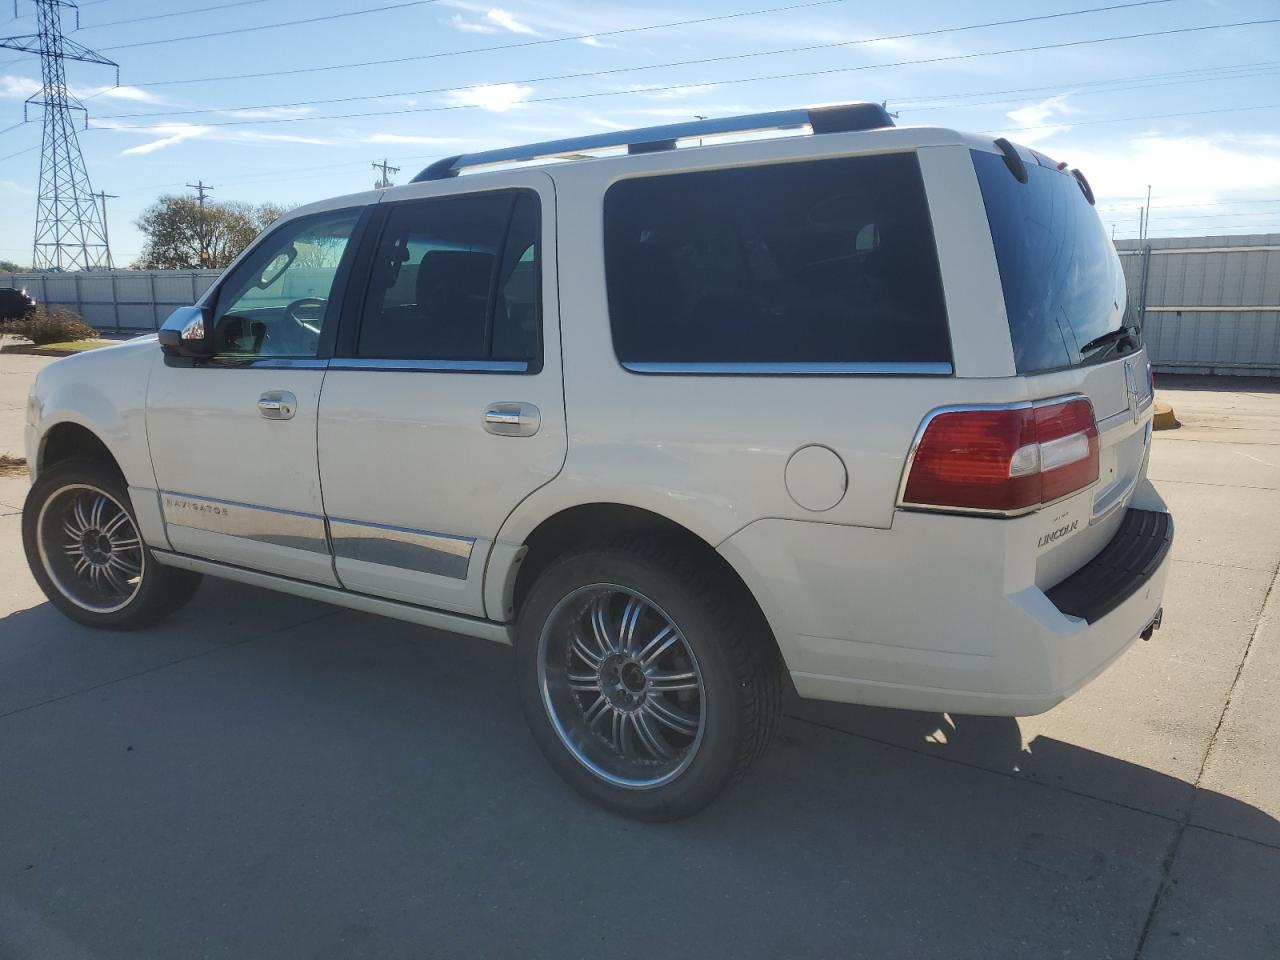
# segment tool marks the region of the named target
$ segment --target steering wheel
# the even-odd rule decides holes
[[[305,330],[314,335],[318,336],[320,331],[320,325],[327,303],[327,299],[312,297],[298,299],[288,304],[284,310],[284,314]]]
[[[320,333],[320,326],[327,304],[327,299],[312,297],[305,297],[293,301],[284,308],[283,316],[293,324],[286,324],[281,339],[289,341],[282,345],[287,352],[305,354],[315,350]]]

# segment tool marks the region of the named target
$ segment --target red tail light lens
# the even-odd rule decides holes
[[[952,509],[1008,514],[1026,512],[1092,484],[1099,476],[1098,434],[1090,401],[1079,397],[1009,408],[983,407],[942,411],[930,416],[910,463],[900,503],[907,508]]]

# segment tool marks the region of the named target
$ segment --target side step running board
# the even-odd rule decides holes
[[[153,557],[162,564],[332,604],[338,606],[410,622],[437,629],[510,645],[514,642],[509,625],[467,616],[430,609],[246,569],[161,550],[152,550]]]

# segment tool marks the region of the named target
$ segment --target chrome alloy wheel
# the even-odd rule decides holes
[[[98,488],[85,484],[71,484],[53,492],[41,506],[36,525],[36,538],[39,557],[46,573],[63,596],[85,610],[101,614],[113,613],[127,607],[141,588],[146,559],[140,536],[129,513],[113,496]]]
[[[637,789],[654,788],[672,780],[689,766],[701,742],[705,724],[704,685],[695,655],[668,615],[652,601],[633,590],[613,584],[593,584],[579,588],[558,603],[545,622],[538,645],[538,677],[545,708],[560,739],[578,761],[602,779],[619,786]]]

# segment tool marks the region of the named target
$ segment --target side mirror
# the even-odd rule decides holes
[[[210,312],[207,308],[194,306],[176,308],[158,332],[158,340],[166,357],[197,359],[212,356],[214,352],[213,332],[210,326]]]

